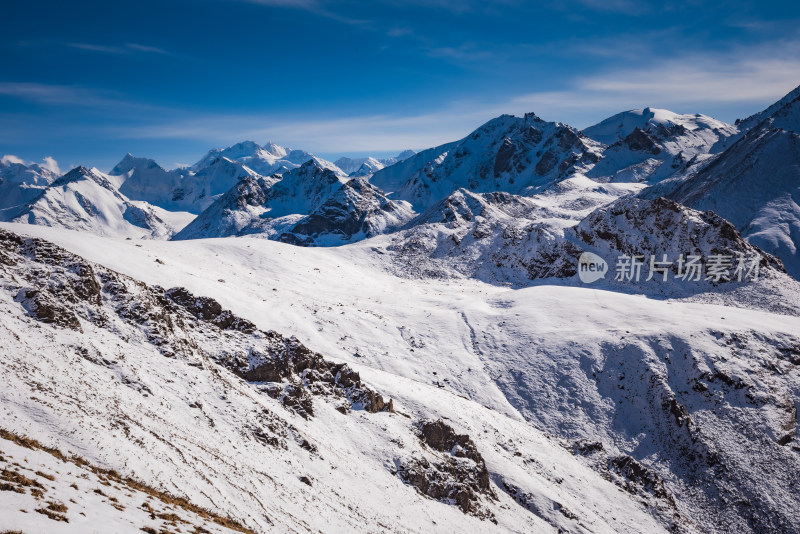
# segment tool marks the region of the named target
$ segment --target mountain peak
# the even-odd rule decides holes
[[[651,107],[632,109],[616,114],[598,123],[583,130],[582,133],[588,137],[607,145],[611,145],[626,138],[637,129],[647,132],[660,129],[670,129],[683,127],[687,130],[709,129],[728,130],[734,126],[701,114],[678,114],[666,109]]]
[[[50,187],[58,187],[67,185],[85,180],[89,180],[94,182],[104,188],[116,192],[116,188],[105,176],[94,168],[89,169],[82,165],[74,168],[52,183]]]
[[[118,176],[126,173],[134,169],[163,169],[152,159],[141,157],[137,157],[128,152],[120,161],[109,173],[112,176]]]
[[[299,169],[306,173],[315,173],[322,172],[326,170],[331,171],[324,163],[324,162],[315,157],[313,157],[307,161],[300,166]]]

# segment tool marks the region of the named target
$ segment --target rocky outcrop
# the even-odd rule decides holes
[[[489,474],[484,461],[473,442],[468,435],[457,434],[454,429],[442,421],[423,421],[418,424],[418,435],[422,443],[432,451],[430,455],[398,462],[397,474],[403,480],[417,489],[420,493],[434,499],[455,504],[466,514],[471,514],[481,518],[493,520],[493,515],[482,505],[482,499],[496,500],[496,496],[490,484]]]

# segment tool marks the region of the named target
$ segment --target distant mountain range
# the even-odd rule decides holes
[[[765,110],[731,125],[700,114],[681,115],[653,107],[622,112],[581,131],[559,122],[545,122],[532,113],[519,117],[504,115],[486,122],[465,138],[416,153],[408,150],[391,159],[341,158],[333,164],[302,150],[291,150],[269,142],[262,146],[249,140],[224,149],[212,149],[193,166],[166,171],[153,160],[126,155],[109,173],[77,168],[58,181],[57,165],[27,164],[7,155],[0,165],[0,219],[58,226],[110,235],[180,239],[256,235],[306,246],[332,246],[360,240],[377,234],[408,230],[410,226],[445,224],[426,212],[445,203],[452,205],[473,198],[481,203],[502,203],[501,211],[514,204],[523,210],[515,217],[559,235],[599,208],[627,195],[653,199],[663,196],[697,210],[711,210],[733,223],[747,240],[781,259],[790,273],[800,278],[800,133],[800,87]],[[509,223],[489,218],[488,226],[507,228]]]

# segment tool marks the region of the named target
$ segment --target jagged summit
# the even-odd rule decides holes
[[[83,166],[78,166],[68,172],[53,182],[50,187],[61,187],[82,180],[90,180],[102,187],[113,191],[117,190],[110,180],[96,169],[89,169]]]
[[[586,172],[601,156],[601,144],[587,138],[574,128],[561,123],[543,121],[534,114],[527,114],[523,117],[502,115],[488,121],[462,140],[422,152],[400,163],[377,172],[372,179],[373,183],[396,198],[409,201],[419,212],[461,187],[477,192],[500,191],[530,194],[554,182],[564,179],[577,172]]]

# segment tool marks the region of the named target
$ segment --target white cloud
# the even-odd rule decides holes
[[[11,96],[46,104],[78,104],[83,101],[90,100],[95,92],[88,90],[71,86],[45,84],[20,82],[0,82],[0,95]]]
[[[15,164],[28,165],[25,161],[18,157],[14,155],[5,155],[0,159],[0,163],[5,164],[3,165]]]
[[[61,174],[61,171],[57,162],[53,157],[47,156],[43,160],[43,161],[40,165],[44,168],[48,169],[56,174]]]

